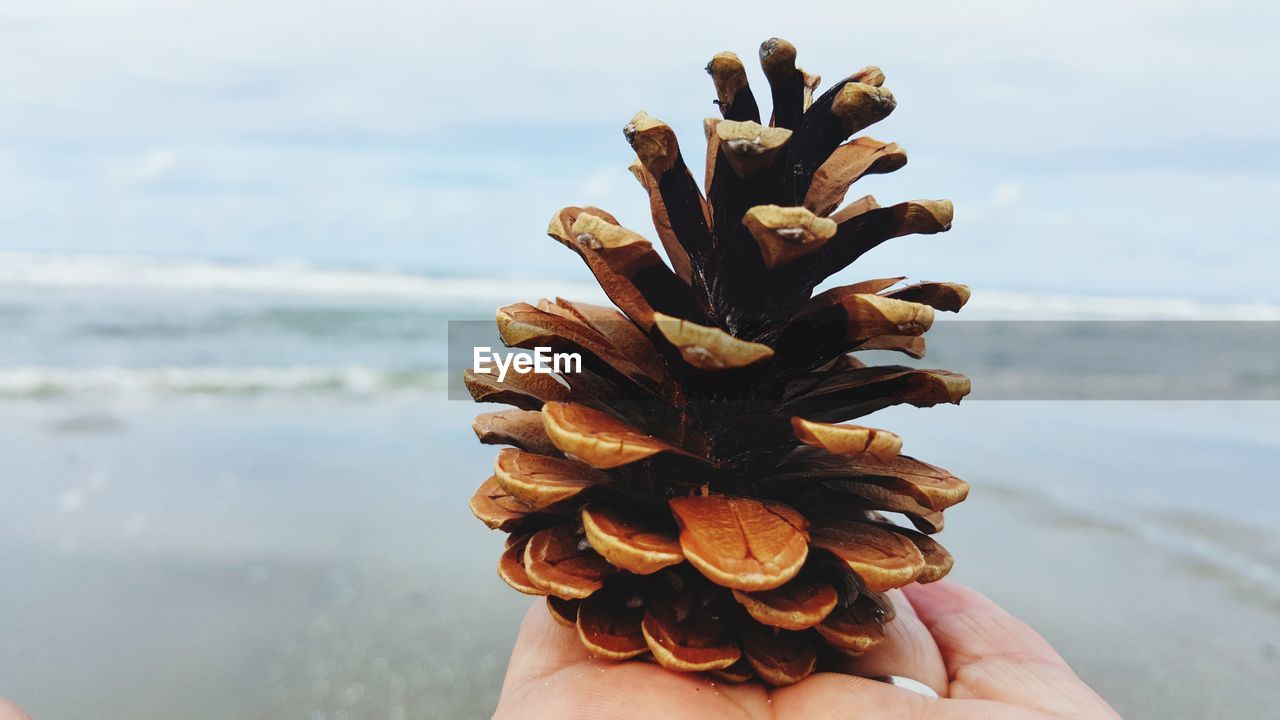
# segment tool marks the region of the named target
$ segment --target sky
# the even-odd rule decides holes
[[[115,0],[5,1],[0,11],[0,251],[272,260],[283,258],[434,273],[586,277],[576,258],[543,234],[549,217],[562,205],[595,203],[652,238],[644,195],[626,170],[633,156],[620,129],[641,108],[672,124],[692,165],[702,156],[701,120],[716,113],[705,63],[717,50],[735,50],[745,61],[758,92],[766,86],[754,57],[760,41],[778,35],[799,47],[799,65],[831,82],[869,63],[882,68],[899,103],[895,113],[866,133],[904,146],[911,160],[900,172],[861,180],[853,194],[874,194],[883,203],[944,196],[956,202],[955,229],[946,235],[900,238],[867,255],[850,277],[904,275],[992,289],[1280,302],[1280,237],[1271,218],[1280,190],[1280,108],[1273,71],[1280,66],[1280,9],[1266,2],[1049,2],[529,3]]]

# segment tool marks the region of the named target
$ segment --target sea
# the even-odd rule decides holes
[[[519,618],[530,600],[503,586],[492,570],[502,541],[470,516],[465,501],[488,473],[494,450],[475,443],[468,420],[483,408],[450,397],[449,323],[488,321],[500,304],[558,296],[603,303],[599,290],[577,279],[449,276],[304,263],[0,253],[0,689],[40,718],[469,718],[491,714]],[[1277,304],[1209,302],[1192,297],[1100,297],[977,288],[964,315],[982,322],[1080,328],[1072,323],[1131,323],[1133,349],[1179,338],[1147,365],[1221,346],[1215,324],[1233,328],[1246,361],[1212,365],[1216,383],[1190,396],[1112,392],[1077,398],[1070,393],[1083,356],[1060,337],[1028,361],[1055,378],[1059,393],[983,395],[980,379],[1004,353],[957,353],[940,340],[932,346],[954,371],[975,370],[975,395],[956,407],[887,409],[868,419],[903,436],[908,451],[969,479],[974,491],[940,537],[959,558],[955,576],[989,593],[1040,629],[1126,717],[1270,717],[1280,698],[1280,396]],[[1122,361],[1126,348],[1104,342],[1083,354],[1089,367]]]

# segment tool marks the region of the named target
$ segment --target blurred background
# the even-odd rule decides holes
[[[1279,10],[1265,2],[888,3],[690,4],[331,2],[9,0],[0,6],[0,626],[0,690],[41,718],[470,718],[490,715],[525,598],[507,589],[492,571],[501,542],[465,509],[494,452],[475,443],[468,421],[480,408],[445,398],[446,322],[489,318],[497,305],[549,295],[598,299],[582,264],[542,232],[561,205],[598,204],[642,232],[650,223],[620,128],[641,108],[672,124],[693,159],[715,95],[702,67],[717,50],[737,51],[761,88],[754,49],[774,34],[798,45],[800,65],[833,81],[869,63],[884,68],[899,108],[870,132],[910,152],[907,168],[857,185],[885,202],[948,196],[958,207],[952,232],[885,244],[835,280],[902,275],[969,283],[975,296],[965,315],[987,319],[1280,320],[1280,239],[1267,214],[1280,192],[1280,102],[1273,90]],[[967,478],[974,490],[942,536],[959,560],[953,577],[977,586],[1039,628],[1126,718],[1267,718],[1280,703],[1280,402],[1087,402],[971,401],[957,407],[884,411],[875,422],[904,436],[911,451]]]

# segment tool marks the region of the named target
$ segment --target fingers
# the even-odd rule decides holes
[[[1029,627],[976,591],[953,582],[942,581],[926,585],[914,585],[904,590],[917,615],[933,635],[949,673],[953,674],[957,668],[980,660],[998,658],[1066,667],[1066,663],[1049,644]]]
[[[1008,705],[980,700],[955,701],[933,698],[867,678],[831,673],[822,673],[773,692],[771,717],[780,718],[803,718],[807,720],[866,720],[870,718],[911,718],[933,720],[1030,720],[1025,710]]]
[[[559,625],[552,619],[545,605],[545,600],[540,597],[534,600],[524,618],[509,663],[503,691],[507,691],[510,687],[526,683],[531,679],[542,677],[575,663],[589,659],[589,655],[578,639],[573,630]]]
[[[840,663],[839,670],[864,677],[876,677],[892,675],[910,678],[929,686],[941,697],[947,697],[949,678],[937,645],[907,599],[900,591],[894,590],[889,593],[894,605],[896,617],[886,625],[887,638],[884,642],[857,658],[850,658]]]
[[[954,698],[976,698],[1003,701],[1046,712],[1081,717],[1115,717],[1109,707],[1080,680],[1052,647],[1032,629],[977,592],[956,583],[941,581],[933,584],[910,586],[906,593],[919,618],[933,636],[951,682],[950,695]]]
[[[776,690],[773,694],[774,716],[782,718],[804,718],[808,720],[828,720],[862,718],[916,718],[921,716],[923,707],[934,700],[919,694],[866,678],[834,673],[820,673],[809,677],[799,683]]]
[[[0,698],[0,720],[30,720],[29,716],[18,707],[5,699]]]

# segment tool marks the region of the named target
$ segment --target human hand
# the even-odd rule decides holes
[[[511,658],[495,717],[501,720],[574,719],[608,720],[634,718],[674,720],[716,718],[878,719],[948,720],[966,718],[1029,720],[1040,718],[1117,719],[1116,713],[1074,674],[1062,658],[1036,632],[980,594],[959,584],[944,581],[893,592],[897,619],[887,625],[888,640],[869,652],[848,662],[848,670],[862,676],[900,676],[915,679],[935,689],[938,699],[863,677],[833,673],[817,673],[789,687],[771,688],[753,683],[738,685],[714,681],[702,675],[674,673],[645,662],[616,662],[594,659],[583,647],[572,630],[555,624],[540,601],[527,613]]]
[[[18,707],[4,698],[0,698],[0,720],[30,720],[29,716]]]

